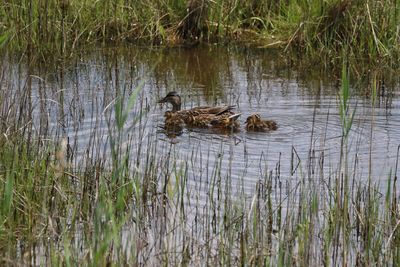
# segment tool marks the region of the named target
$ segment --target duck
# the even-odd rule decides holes
[[[264,132],[273,130],[277,130],[278,127],[276,122],[271,120],[262,120],[260,114],[256,113],[251,115],[246,119],[246,130],[249,131],[260,132]]]
[[[184,122],[182,118],[175,113],[171,111],[166,111],[164,115],[165,118],[164,127],[167,130],[182,129],[184,125]]]
[[[166,111],[164,115],[165,119],[163,130],[164,130],[164,133],[168,138],[173,139],[179,136],[183,133],[184,121],[178,116],[174,113],[170,111]]]
[[[210,121],[211,127],[211,128],[222,131],[226,132],[238,132],[240,129],[240,125],[237,119],[241,116],[241,113],[231,114],[225,113],[224,115],[218,116],[212,120]]]
[[[239,130],[240,126],[239,122],[236,120],[240,117],[241,113],[226,112],[222,114],[199,114],[195,116],[189,116],[186,125],[191,128],[211,128],[219,130],[224,130],[236,132]]]
[[[165,114],[167,120],[174,120],[172,121],[182,120],[186,125],[190,127],[203,128],[207,128],[212,126],[211,121],[216,122],[220,120],[226,116],[232,116],[236,114],[231,111],[235,106],[234,105],[212,106],[204,106],[196,107],[189,109],[181,109],[181,98],[177,92],[173,91],[168,93],[165,97],[158,101],[158,103],[170,103],[172,106],[172,110]]]

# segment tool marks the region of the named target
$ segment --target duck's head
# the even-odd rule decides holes
[[[245,123],[251,125],[256,123],[260,121],[261,119],[260,115],[258,114],[253,114],[248,117],[247,118]]]
[[[158,101],[158,103],[168,103],[172,104],[173,109],[171,110],[174,112],[179,111],[181,108],[181,98],[178,94],[177,92],[173,91],[174,92],[169,92],[164,98]]]

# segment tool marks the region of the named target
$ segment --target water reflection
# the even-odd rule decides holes
[[[78,168],[87,162],[102,158],[108,153],[109,127],[115,127],[114,112],[115,98],[119,96],[128,100],[134,88],[145,80],[138,102],[130,113],[124,141],[135,159],[140,159],[146,151],[141,145],[148,139],[159,146],[159,156],[170,152],[172,142],[174,158],[190,164],[189,171],[192,182],[205,181],[218,163],[221,172],[232,177],[232,183],[240,183],[251,192],[257,181],[266,171],[279,169],[279,175],[288,180],[301,178],[310,174],[303,171],[310,163],[315,164],[315,175],[322,172],[327,178],[338,172],[342,131],[337,98],[339,88],[337,78],[332,74],[322,73],[319,68],[303,70],[304,66],[274,52],[209,46],[193,49],[155,49],[134,47],[93,51],[50,71],[40,64],[32,70],[32,109],[33,121],[38,127],[38,135],[56,140],[67,136],[74,155],[74,166]],[[353,93],[351,108],[357,110],[349,140],[349,162],[357,162],[360,179],[367,179],[369,170],[375,181],[384,181],[395,164],[397,147],[400,143],[400,106],[398,80],[384,87],[392,93],[381,95],[373,107],[371,98],[364,93]],[[169,107],[157,105],[157,101],[171,91],[177,91],[182,97],[184,109],[202,105],[236,105],[236,111],[241,113],[241,131],[232,135],[212,132],[208,130],[184,128],[170,131],[164,127],[164,114]],[[18,97],[7,93],[22,87],[26,74],[16,62],[11,60],[3,66],[3,76],[12,77],[11,84],[3,85],[3,96],[18,103]],[[277,131],[262,133],[249,133],[243,129],[247,116],[258,112],[262,117],[276,121],[278,125]],[[136,117],[141,118],[134,123]]]

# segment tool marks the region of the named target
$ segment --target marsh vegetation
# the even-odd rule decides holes
[[[3,1],[0,5],[0,35],[7,35],[13,49],[23,52],[33,49],[45,60],[49,55],[70,55],[84,47],[95,44],[147,43],[158,45],[192,45],[199,42],[218,43],[236,42],[261,47],[279,47],[286,51],[293,50],[320,61],[322,59],[327,64],[341,64],[340,54],[345,50],[348,58],[356,61],[363,60],[367,65],[378,66],[388,65],[399,68],[399,39],[400,5],[399,0],[370,0],[362,1],[338,0],[320,1],[290,0],[284,1],[270,0],[262,1],[182,0],[152,1],[144,0],[88,1],[66,0],[25,1]]]
[[[15,63],[12,57],[5,57],[2,64],[1,112],[1,253],[3,265],[23,264],[44,265],[150,265],[159,264],[184,265],[352,265],[359,264],[396,265],[399,259],[399,211],[397,186],[399,133],[396,123],[399,110],[398,77],[387,78],[385,94],[380,93],[378,80],[367,82],[368,94],[351,86],[345,64],[340,84],[314,69],[307,69],[308,76],[302,74],[303,66],[294,66],[269,53],[205,47],[185,52],[180,50],[114,49],[95,51],[69,64],[53,67]],[[162,127],[164,110],[155,103],[172,88],[180,91],[186,107],[216,102],[235,103],[242,113],[259,112],[279,122],[278,130],[271,133],[239,133],[227,136],[187,130],[172,139],[164,134]],[[202,76],[202,69],[186,69],[194,59],[211,72]],[[311,77],[326,77],[317,82]]]
[[[399,32],[399,0],[359,1],[182,1],[81,1],[69,0],[23,1],[3,1],[0,5],[0,132],[0,266],[33,265],[152,266],[156,265],[287,266],[397,266],[400,261],[400,214],[398,181],[400,149]],[[178,91],[185,107],[220,104],[236,105],[242,130],[233,134],[217,134],[201,129],[185,129],[177,135],[169,135],[163,127],[163,113],[171,107],[156,104],[168,91]],[[244,125],[245,117],[255,112],[278,123],[278,130],[264,133],[245,132]]]

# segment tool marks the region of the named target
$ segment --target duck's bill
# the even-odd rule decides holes
[[[166,98],[164,98],[160,100],[156,103],[165,103],[166,102]]]

